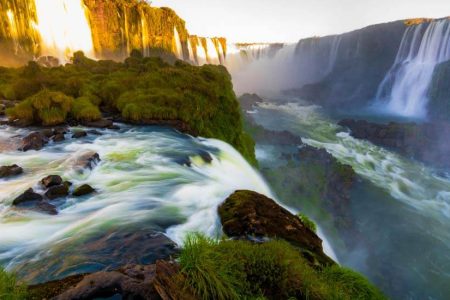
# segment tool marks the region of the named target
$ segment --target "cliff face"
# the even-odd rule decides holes
[[[357,106],[366,104],[376,96],[378,87],[394,62],[404,33],[408,26],[402,21],[371,26],[337,36],[331,36],[320,38],[311,38],[300,41],[296,47],[295,58],[299,74],[299,88],[290,92],[309,100],[336,107],[344,104]]]

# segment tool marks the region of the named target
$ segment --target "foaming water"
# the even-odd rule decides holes
[[[126,128],[121,132],[103,131],[103,135],[75,141],[70,139],[62,143],[48,145],[44,150],[38,151],[0,153],[0,165],[17,164],[24,168],[24,175],[8,180],[0,180],[0,262],[9,269],[19,269],[22,275],[31,280],[48,279],[77,272],[77,265],[83,263],[83,257],[78,255],[77,244],[83,246],[83,241],[102,232],[116,232],[128,228],[148,228],[165,233],[180,244],[187,232],[198,231],[214,236],[221,234],[216,209],[227,196],[238,189],[249,189],[273,197],[268,186],[254,169],[229,145],[219,140],[192,138],[167,129]],[[59,215],[53,216],[12,208],[11,201],[30,186],[42,193],[38,181],[49,174],[57,174],[70,181],[76,186],[86,183],[94,187],[99,193],[81,198],[72,198],[51,202],[58,207]],[[75,166],[78,157],[92,150],[100,155],[102,161],[93,170],[80,173]],[[52,263],[47,269],[27,271],[27,265],[33,262],[51,260],[63,250],[67,257],[58,257],[68,261],[64,264]],[[11,136],[10,128],[2,127],[0,135]],[[213,160],[208,164],[202,157],[208,152]],[[191,167],[184,165],[191,160]]]

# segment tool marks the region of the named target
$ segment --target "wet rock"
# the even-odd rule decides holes
[[[53,133],[54,135],[63,134],[63,135],[67,133],[68,131],[68,129],[64,127],[58,127],[53,129]]]
[[[47,144],[48,140],[46,136],[40,132],[34,132],[22,139],[21,147],[20,145],[19,150],[24,151],[35,150],[39,150],[43,148],[45,144]]]
[[[256,94],[250,94],[246,93],[239,97],[240,107],[241,105],[242,110],[247,111],[251,110],[255,107],[254,106],[265,101]]]
[[[74,167],[79,170],[82,171],[85,169],[89,169],[91,170],[101,161],[100,157],[98,153],[92,151],[88,151],[77,158],[74,164]]]
[[[120,130],[120,126],[116,125],[111,125],[113,126],[109,126],[108,129],[115,130]]]
[[[41,184],[46,188],[49,188],[53,186],[57,186],[62,184],[63,182],[62,178],[58,175],[49,175],[41,180]]]
[[[88,184],[84,184],[84,185],[77,187],[74,191],[72,196],[79,197],[90,194],[96,192],[96,190],[89,185]]]
[[[46,197],[51,200],[64,197],[68,195],[69,194],[69,190],[68,185],[64,184],[60,184],[62,185],[51,186],[47,191],[45,194]]]
[[[23,173],[23,169],[17,165],[15,163],[14,165],[8,166],[1,166],[0,169],[0,178],[4,178],[11,177],[19,175]]]
[[[302,222],[299,218],[280,206],[273,200],[265,196],[252,191],[240,190],[228,197],[218,210],[224,233],[230,237],[248,239],[281,238],[299,248],[306,258],[313,264],[326,265],[335,263],[329,257],[324,254],[322,246],[322,240],[312,231],[306,226]]]
[[[199,154],[202,159],[205,163],[211,163],[213,159],[211,155],[209,155],[211,154],[205,151],[200,151]]]
[[[15,205],[15,206],[31,202],[36,201],[42,201],[43,199],[43,197],[39,194],[35,193],[33,189],[31,188],[29,188],[29,189],[15,199],[13,201],[13,205]]]
[[[86,137],[87,136],[87,132],[85,131],[77,131],[73,133],[72,134],[72,138],[75,139],[80,139],[78,138]]]
[[[179,273],[180,269],[179,265],[173,261],[158,261],[154,265],[138,265],[130,264],[113,271],[107,271],[71,276],[61,280],[49,282],[29,287],[30,299],[53,299],[57,300],[76,299],[89,299],[117,297],[120,299],[141,299],[148,300],[155,299],[172,300],[176,299],[183,300],[192,300],[197,298],[187,289],[178,285],[183,279]],[[177,277],[180,281],[176,281]]]
[[[65,140],[65,138],[64,134],[60,133],[55,134],[52,138],[53,142],[60,142]]]
[[[53,129],[45,129],[41,130],[41,132],[45,137],[50,138],[54,135],[54,133]]]

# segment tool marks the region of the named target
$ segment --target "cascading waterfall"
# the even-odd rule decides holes
[[[393,114],[409,117],[422,118],[426,117],[428,98],[428,91],[432,78],[435,67],[440,63],[445,61],[450,60],[450,20],[443,19],[408,27],[404,34],[397,56],[394,63],[381,84],[378,90],[376,98],[379,105],[385,106],[384,109]]]
[[[237,189],[251,189],[273,198],[270,189],[259,175],[236,150],[224,142],[210,139],[191,138],[168,129],[124,128],[121,132],[103,131],[103,136],[49,145],[39,152],[33,151],[26,152],[8,151],[0,152],[0,165],[19,164],[24,168],[26,174],[9,180],[0,180],[0,263],[11,269],[17,268],[31,280],[45,275],[49,279],[56,274],[82,269],[85,263],[74,245],[92,236],[110,234],[124,229],[149,227],[163,232],[180,244],[188,232],[199,231],[215,237],[220,231],[216,207]],[[51,216],[27,210],[16,209],[10,205],[12,200],[26,189],[32,186],[37,192],[42,190],[38,183],[40,179],[50,174],[57,174],[70,181],[76,186],[87,183],[96,188],[99,193],[80,199],[69,197],[65,200],[52,202],[58,207],[58,216]],[[90,151],[98,152],[101,158],[100,164],[91,171],[79,173],[74,166],[78,156]],[[18,130],[2,126],[0,130],[0,142],[18,134],[26,134],[28,130]],[[40,274],[39,269],[28,270],[26,265],[38,257],[40,262],[48,263],[48,274]],[[67,264],[61,265],[57,251],[64,251]],[[201,157],[207,153],[211,156],[213,162],[207,163]],[[186,166],[185,161],[191,161],[191,167]],[[94,268],[99,266],[92,262]]]
[[[42,43],[42,55],[50,55],[56,57],[62,61],[67,61],[71,54],[75,51],[82,50],[87,56],[94,56],[94,50],[91,30],[88,19],[86,15],[86,10],[82,0],[35,0],[37,19],[37,29],[41,37]]]
[[[173,51],[177,58],[179,59],[183,59],[183,50],[180,37],[178,30],[174,26],[174,40]]]

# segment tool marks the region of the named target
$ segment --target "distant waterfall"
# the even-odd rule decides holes
[[[422,118],[426,117],[426,108],[428,101],[428,91],[436,65],[450,59],[450,20],[443,19],[421,24],[416,26],[411,26],[405,31],[395,62],[387,74],[380,86],[377,93],[377,102],[385,105],[388,112],[399,115],[410,117]]]

